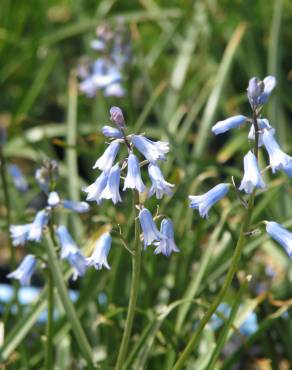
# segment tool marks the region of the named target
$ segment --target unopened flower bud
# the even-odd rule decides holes
[[[119,107],[118,107],[115,106],[110,108],[110,117],[111,121],[117,125],[119,129],[126,127],[124,117],[122,111]]]

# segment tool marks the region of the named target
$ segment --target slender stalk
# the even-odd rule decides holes
[[[53,314],[54,302],[53,279],[51,271],[49,269],[48,274],[48,279],[47,283],[48,287],[48,294],[47,298],[48,302],[47,311],[48,312],[47,317],[47,322],[46,343],[45,366],[45,370],[51,370],[53,366],[52,367],[53,361]]]
[[[123,367],[127,353],[129,341],[132,329],[137,299],[139,284],[140,280],[141,258],[141,247],[139,238],[140,232],[139,224],[136,216],[135,218],[135,235],[134,246],[133,250],[135,255],[132,255],[132,277],[130,294],[130,298],[128,308],[127,317],[121,344],[117,360],[115,367],[115,370],[121,370]],[[136,215],[136,204],[139,200],[138,198],[138,194],[135,192],[133,196],[133,209]]]
[[[51,271],[54,283],[56,287],[59,296],[71,326],[77,342],[84,357],[88,364],[90,369],[94,369],[92,358],[92,351],[88,342],[87,338],[81,325],[79,319],[72,303],[68,295],[67,290],[59,261],[51,238],[47,232],[45,235],[45,244],[48,256],[49,267]]]
[[[250,195],[248,203],[248,207],[246,210],[238,239],[233,257],[232,256],[231,264],[222,287],[212,304],[200,322],[198,328],[192,335],[186,347],[178,359],[173,368],[173,370],[180,370],[188,358],[191,353],[197,345],[201,334],[206,325],[209,321],[224,297],[232,282],[234,276],[237,270],[240,259],[244,245],[246,231],[248,231],[250,224],[253,210],[254,206],[254,200],[256,191],[255,189],[251,195]],[[255,132],[254,155],[258,157],[258,134],[257,113],[255,109],[253,112],[253,121]]]
[[[11,223],[11,213],[10,198],[8,188],[8,183],[6,175],[6,160],[3,152],[3,148],[1,144],[0,145],[0,165],[1,179],[3,190],[5,207],[6,209],[6,227],[8,235],[9,244],[10,252],[10,256],[11,266],[13,270],[15,267],[15,252],[10,236],[9,230]]]

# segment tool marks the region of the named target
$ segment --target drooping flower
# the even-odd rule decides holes
[[[180,250],[177,246],[174,239],[174,229],[172,221],[169,219],[164,219],[161,224],[160,231],[166,238],[161,240],[158,242],[154,242],[154,245],[157,246],[157,247],[154,252],[156,254],[162,253],[163,255],[168,256],[173,252],[180,252]]]
[[[145,186],[143,182],[141,177],[141,173],[138,158],[132,153],[130,153],[128,159],[128,168],[127,175],[124,182],[124,186],[123,190],[125,190],[128,188],[132,189],[136,189],[139,193],[141,193],[145,190]]]
[[[288,176],[292,178],[292,157],[291,157],[282,151],[279,145],[275,139],[272,133],[268,130],[264,129],[264,132],[262,137],[263,139],[263,143],[269,155],[269,160],[272,171],[274,173],[278,170],[284,170],[284,171]]]
[[[21,263],[16,270],[8,274],[7,277],[19,280],[20,284],[23,285],[29,285],[31,280],[31,278],[35,269],[36,264],[36,260],[34,256],[30,254],[28,254],[22,261]]]
[[[170,196],[172,195],[172,191],[171,188],[175,186],[174,185],[165,181],[165,180],[160,169],[157,165],[153,164],[150,163],[148,167],[148,171],[150,179],[151,179],[152,185],[149,191],[148,195],[149,197],[153,195],[155,192],[157,199],[161,199],[164,193]]]
[[[263,180],[259,169],[257,160],[254,154],[250,151],[244,156],[244,175],[240,185],[239,190],[244,190],[247,194],[251,194],[255,188],[265,189],[265,184]]]
[[[85,202],[80,202],[69,200],[63,200],[62,205],[63,203],[64,208],[70,209],[78,213],[85,213],[89,211],[89,204]]]
[[[13,247],[14,246],[24,245],[27,240],[32,224],[30,223],[31,224],[17,225],[11,225],[10,228],[10,233],[12,240]]]
[[[103,172],[102,172],[95,182],[84,189],[82,190],[88,194],[86,198],[87,201],[96,201],[98,205],[102,202],[103,197],[102,199],[101,195],[103,191],[107,185],[108,175],[107,175]]]
[[[138,216],[143,233],[144,245],[144,249],[155,241],[159,241],[166,238],[162,233],[158,230],[156,225],[149,210],[145,208],[144,208],[140,210],[139,216]]]
[[[48,205],[52,207],[55,207],[60,204],[60,198],[57,192],[55,191],[51,192],[50,193],[48,199]]]
[[[286,229],[281,225],[278,223],[271,221],[272,222],[266,221],[265,221],[267,233],[285,249],[290,258],[292,258],[292,233]]]
[[[133,145],[137,148],[137,149],[149,162],[154,163],[158,160],[164,160],[166,159],[165,154],[169,152],[169,144],[166,142],[162,142],[160,141],[154,142],[141,135],[133,135],[132,140]]]
[[[40,242],[40,241],[42,237],[43,228],[47,225],[48,221],[48,213],[46,210],[42,210],[38,212],[37,213],[33,222],[31,225],[27,239],[31,241]]]
[[[266,119],[257,119],[258,129],[259,127],[258,138],[258,145],[259,147],[263,145],[263,141],[262,138],[264,130],[265,129],[269,130],[270,132],[270,134],[274,135],[275,131],[275,129],[270,125],[268,120]],[[248,135],[248,139],[254,141],[255,139],[255,132],[254,125],[252,124]]]
[[[212,132],[216,135],[223,133],[233,128],[235,128],[241,125],[246,122],[247,118],[245,116],[241,115],[235,115],[237,116],[233,116],[221,121],[218,121],[212,128]]]
[[[252,109],[256,109],[256,108],[265,104],[276,84],[276,80],[274,76],[266,76],[263,81],[260,81],[258,77],[254,77],[250,79],[247,91],[248,98]]]
[[[83,276],[86,271],[86,259],[82,254],[79,248],[75,242],[72,238],[68,230],[65,226],[62,225],[57,228],[56,233],[60,243],[61,249],[61,259],[67,259],[68,261],[74,269],[74,273],[73,277],[74,281],[78,276]]]
[[[118,153],[119,149],[119,143],[115,141],[108,146],[103,155],[98,159],[93,167],[93,169],[98,168],[102,171],[106,173],[108,173],[109,172]]]
[[[26,192],[28,189],[28,184],[21,170],[18,166],[14,164],[11,164],[8,166],[9,172],[13,180],[15,186],[18,190],[22,192]]]
[[[103,135],[107,137],[114,138],[122,138],[123,136],[123,135],[122,131],[116,128],[114,128],[110,126],[103,126],[102,131]]]
[[[208,217],[208,212],[211,207],[226,195],[229,189],[230,185],[231,184],[223,183],[217,185],[213,188],[204,194],[203,195],[195,196],[191,196],[190,194],[189,198],[191,202],[189,207],[191,208],[198,209],[201,217],[206,218]]]
[[[112,199],[113,203],[115,204],[122,201],[119,191],[120,179],[120,169],[119,164],[117,164],[111,168],[110,172],[108,177],[107,184],[101,195],[101,199]]]
[[[90,257],[86,259],[88,267],[89,266],[94,266],[96,270],[100,270],[103,266],[107,268],[108,269],[110,269],[110,267],[107,260],[107,257],[111,247],[112,239],[111,235],[109,233],[105,233],[97,240],[95,248],[91,256],[92,257]]]

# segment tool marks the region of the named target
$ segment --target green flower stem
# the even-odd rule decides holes
[[[15,267],[15,251],[13,246],[12,243],[10,235],[9,230],[11,223],[10,198],[8,188],[8,184],[6,174],[6,160],[3,152],[3,148],[1,144],[0,145],[0,165],[1,179],[4,197],[5,206],[6,210],[6,227],[8,235],[10,254],[11,268],[14,269]]]
[[[232,282],[234,276],[237,270],[240,259],[244,245],[244,242],[246,237],[245,233],[249,230],[252,214],[254,207],[254,200],[256,191],[255,189],[251,195],[250,195],[248,203],[248,207],[246,210],[234,254],[231,261],[231,265],[228,271],[226,278],[222,287],[212,304],[202,319],[196,331],[192,335],[186,347],[182,353],[179,357],[172,370],[180,370],[194,349],[197,345],[201,334],[206,325],[209,321],[224,297]],[[257,121],[257,112],[253,110],[253,123],[255,131],[254,156],[258,157],[258,141],[259,137]]]
[[[51,271],[49,269],[48,274],[48,279],[47,283],[48,287],[48,294],[47,298],[48,300],[47,313],[48,311],[47,318],[47,322],[46,343],[45,366],[45,369],[48,370],[52,369],[53,365],[53,319],[54,297],[54,290],[53,279]]]
[[[66,286],[64,281],[64,277],[62,273],[59,261],[52,241],[48,232],[45,235],[45,244],[48,256],[48,261],[51,272],[53,279],[54,284],[56,288],[61,301],[75,336],[77,342],[84,357],[88,364],[91,370],[95,368],[93,364],[92,355],[92,351],[75,310],[73,305],[68,295]]]
[[[127,317],[121,344],[115,368],[115,370],[121,370],[123,367],[127,353],[129,341],[132,329],[136,306],[139,284],[140,280],[141,258],[141,248],[139,234],[140,236],[140,230],[138,221],[137,216],[136,206],[139,202],[139,195],[135,192],[133,199],[133,209],[135,216],[135,235],[134,246],[133,250],[135,255],[132,255],[132,277],[129,303]]]

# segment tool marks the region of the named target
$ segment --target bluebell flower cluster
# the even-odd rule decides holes
[[[216,135],[221,134],[245,124],[251,124],[248,135],[248,140],[255,141],[255,130],[258,130],[257,135],[257,148],[264,147],[269,157],[269,164],[267,167],[274,173],[281,170],[292,179],[292,157],[283,152],[275,138],[275,130],[266,118],[261,118],[259,115],[264,105],[267,101],[272,91],[276,85],[276,79],[272,76],[266,76],[262,82],[257,76],[250,79],[247,90],[247,95],[253,114],[252,118],[241,115],[236,115],[217,122],[212,128],[212,132]],[[257,189],[265,189],[266,185],[262,177],[257,158],[254,152],[251,149],[244,157],[243,164],[244,170],[244,174],[238,190],[243,191],[247,194],[252,194]],[[198,210],[201,217],[208,217],[208,211],[215,203],[227,194],[230,185],[222,183],[216,186],[204,194],[197,196],[189,196],[190,202],[190,207]],[[290,257],[292,257],[292,233],[276,222],[270,221],[265,221],[267,233],[281,245],[282,245]]]
[[[90,47],[98,54],[98,58],[94,61],[81,64],[78,69],[78,75],[81,80],[79,87],[81,92],[91,98],[95,97],[98,91],[100,92],[106,97],[112,96],[117,97],[123,97],[126,93],[126,92],[123,86],[123,77],[125,73],[125,68],[130,61],[131,51],[131,46],[127,31],[124,26],[125,25],[119,24],[115,30],[106,25],[101,25],[96,28],[96,38],[90,42]]]
[[[123,114],[120,108],[116,107],[110,108],[110,116],[112,121],[116,127],[106,126],[102,127],[102,132],[106,137],[112,140],[103,154],[94,164],[93,169],[99,169],[101,172],[94,183],[83,189],[87,195],[86,201],[94,201],[99,205],[106,199],[110,199],[115,204],[122,201],[120,187],[124,192],[128,189],[136,190],[140,194],[147,192],[148,198],[155,195],[157,199],[161,199],[165,195],[171,196],[174,185],[166,181],[159,166],[159,161],[166,161],[166,156],[169,151],[169,142],[153,141],[141,134],[133,134],[127,135],[125,122]],[[173,239],[173,226],[170,220],[166,223],[162,221],[161,225],[162,231],[158,230],[150,212],[147,208],[142,207],[138,217],[142,228],[144,244],[145,248],[150,245],[157,245],[156,254],[161,253],[167,256],[173,252],[179,251]],[[141,171],[142,166],[148,166],[148,173],[151,184],[148,190],[142,178]],[[122,144],[127,148],[127,156],[123,158],[118,158]],[[140,155],[144,157],[140,162],[139,158]],[[120,185],[123,179],[123,186]]]
[[[54,161],[46,161],[43,166],[36,171],[36,178],[40,188],[47,194],[47,203],[45,208],[37,212],[32,222],[22,225],[10,225],[10,233],[13,246],[17,247],[25,244],[28,242],[33,242],[40,243],[45,229],[50,221],[53,209],[62,208],[67,209],[79,213],[84,213],[89,211],[89,204],[85,202],[79,202],[60,198],[59,194],[54,190],[50,192],[50,183],[55,181],[57,177],[57,163]],[[79,276],[84,276],[87,266],[85,258],[73,240],[65,226],[58,226],[56,230],[56,234],[59,240],[61,248],[61,259],[66,259],[74,269],[73,279],[75,279]],[[35,256],[29,254],[14,272],[7,277],[19,279],[21,284],[28,284],[35,267]]]

